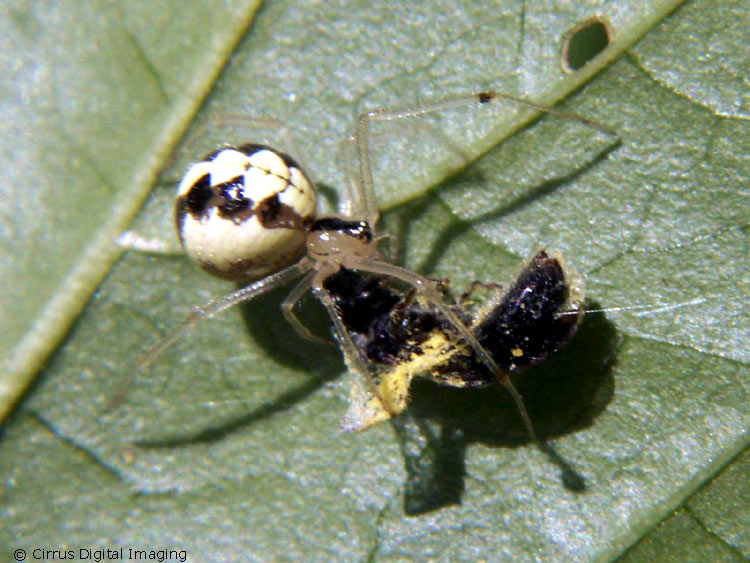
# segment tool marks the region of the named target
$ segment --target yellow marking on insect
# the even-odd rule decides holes
[[[420,344],[421,353],[414,353],[407,359],[400,362],[390,370],[380,374],[380,382],[378,386],[378,391],[384,407],[393,415],[403,412],[408,403],[408,393],[411,382],[414,377],[420,375],[428,377],[435,367],[444,364],[455,354],[459,351],[455,344],[447,339],[445,333],[439,330],[435,330],[426,341]]]

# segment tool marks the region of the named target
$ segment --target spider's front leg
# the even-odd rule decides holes
[[[324,281],[338,274],[338,270],[323,268],[312,280],[312,290],[326,309],[333,323],[335,336],[344,357],[345,363],[349,371],[350,385],[349,407],[342,421],[342,429],[349,432],[365,430],[402,412],[407,406],[409,381],[405,381],[399,388],[383,389],[377,376],[368,362],[364,360],[340,311],[329,292],[324,287]]]

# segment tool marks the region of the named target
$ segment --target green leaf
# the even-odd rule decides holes
[[[696,492],[680,509],[654,529],[627,554],[625,561],[659,560],[664,561],[706,560],[717,561],[746,561],[750,556],[750,513],[747,508],[750,504],[750,452],[746,449],[730,466]]]
[[[143,3],[126,7],[104,1],[82,6],[74,2],[62,2],[39,9],[33,3],[16,0],[7,3],[0,19],[4,81],[3,98],[7,106],[3,128],[3,190],[0,275],[4,282],[0,308],[4,337],[0,342],[1,373],[0,386],[0,417],[4,417],[66,333],[71,324],[122,251],[115,242],[141,206],[166,158],[249,22],[257,2],[244,1],[186,11],[179,2],[157,9]]]
[[[147,374],[137,377],[122,406],[109,413],[105,407],[143,351],[198,304],[232,288],[207,277],[182,258],[128,252],[111,269],[116,235],[127,226],[155,172],[168,164],[166,156],[228,49],[252,14],[249,7],[191,13],[182,5],[154,14],[113,12],[107,3],[89,16],[69,6],[47,20],[20,8],[2,24],[17,34],[43,39],[35,45],[4,33],[3,64],[12,68],[12,47],[59,70],[59,86],[22,59],[18,67],[59,96],[40,100],[40,126],[57,135],[56,152],[43,169],[40,201],[51,201],[64,165],[71,193],[55,236],[27,236],[33,253],[10,253],[13,299],[28,308],[7,331],[9,358],[28,358],[8,373],[32,373],[73,317],[71,312],[104,273],[108,276],[44,370],[40,382],[5,427],[0,469],[4,482],[0,539],[10,552],[17,547],[184,549],[193,560],[241,558],[370,559],[608,559],[620,554],[676,509],[698,511],[694,490],[722,468],[730,482],[738,478],[729,462],[748,447],[750,419],[748,372],[748,153],[747,93],[731,69],[747,68],[748,56],[732,38],[750,23],[740,3],[692,2],[666,17],[675,3],[610,3],[562,8],[539,3],[469,4],[446,12],[431,5],[264,5],[193,123],[197,142],[182,151],[154,190],[135,227],[141,233],[171,237],[172,176],[229,130],[205,128],[212,118],[230,112],[278,119],[289,126],[310,175],[322,185],[326,209],[344,184],[338,145],[362,109],[407,106],[490,88],[550,104],[565,97],[564,108],[615,128],[621,143],[570,120],[547,116],[508,139],[530,116],[513,105],[453,110],[442,115],[378,125],[373,131],[373,160],[385,224],[400,240],[400,262],[425,274],[450,278],[457,294],[473,279],[505,282],[537,246],[559,249],[585,277],[592,307],[632,309],[589,316],[577,337],[550,361],[517,378],[537,430],[553,439],[558,465],[529,444],[511,401],[500,388],[468,393],[417,383],[408,413],[360,435],[342,435],[337,426],[346,408],[347,381],[338,351],[303,341],[284,323],[277,308],[286,291],[278,291],[202,325],[165,353]],[[599,58],[573,76],[560,71],[561,38],[593,14],[605,16],[616,41]],[[747,517],[746,502],[710,524],[735,554],[746,554],[746,539],[733,540],[731,521]],[[35,225],[38,215],[6,196],[10,225]],[[305,322],[326,331],[327,321],[311,300],[301,311]],[[62,64],[51,53],[52,30],[72,43]],[[20,138],[19,155],[40,142],[37,128]],[[125,38],[111,53],[87,37]],[[245,134],[284,145],[272,130]],[[100,272],[81,283],[76,263]],[[593,79],[594,73],[625,50],[616,63]],[[69,303],[63,315],[45,301]],[[56,318],[55,338],[41,330]],[[45,342],[31,355],[24,341]],[[52,256],[49,267],[36,256]]]

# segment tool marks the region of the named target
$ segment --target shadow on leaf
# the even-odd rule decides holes
[[[426,380],[416,380],[413,385],[412,401],[406,414],[391,421],[402,448],[407,476],[404,499],[405,513],[415,515],[460,502],[464,486],[466,448],[474,442],[493,447],[516,447],[530,443],[528,435],[512,400],[500,385],[478,390],[464,390],[441,387]],[[548,360],[517,375],[514,381],[525,402],[530,416],[541,439],[545,441],[577,431],[590,425],[612,398],[614,387],[612,368],[616,359],[618,340],[614,325],[600,313],[588,316],[571,342]],[[585,489],[585,478],[578,473],[548,444],[544,452],[560,468],[562,484],[566,489],[579,492]]]

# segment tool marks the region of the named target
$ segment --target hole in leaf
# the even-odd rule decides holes
[[[563,47],[562,58],[563,69],[568,73],[572,73],[580,69],[605,49],[612,42],[612,31],[605,21],[598,17],[594,17],[581,23],[571,30],[566,36]]]

